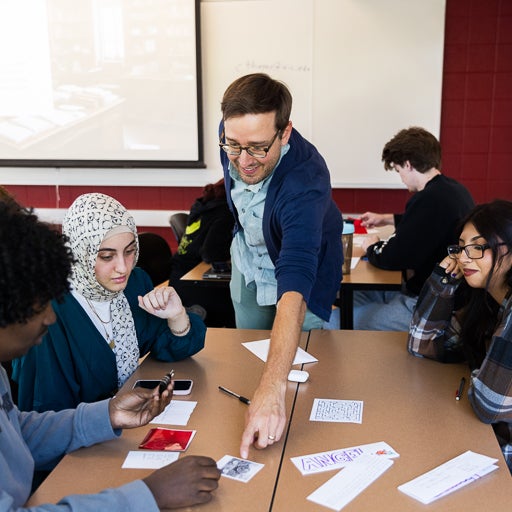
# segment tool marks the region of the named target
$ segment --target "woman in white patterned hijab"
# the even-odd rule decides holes
[[[194,354],[203,348],[206,330],[204,323],[196,314],[187,312],[174,288],[166,286],[154,288],[150,278],[142,269],[135,267],[139,251],[137,232],[133,217],[117,200],[105,194],[91,193],[79,196],[70,207],[63,221],[63,232],[67,237],[75,259],[71,280],[71,291],[61,303],[52,302],[58,321],[50,327],[41,345],[32,348],[20,363],[16,363],[16,375],[19,385],[18,401],[22,410],[57,410],[76,407],[81,401],[92,402],[116,393],[137,368],[139,359],[151,351],[152,356],[163,361],[176,361]]]
[[[74,266],[72,279],[75,289],[88,298],[96,300],[110,300],[119,293],[107,290],[97,282],[95,272],[96,260],[101,243],[106,239],[121,233],[132,233],[135,243],[134,267],[138,256],[138,238],[134,219],[118,201],[108,195],[97,193],[92,193],[79,196],[68,209],[62,224],[63,233],[68,237],[69,243],[76,261]]]
[[[140,355],[132,314],[127,299],[122,291],[126,285],[131,271],[136,264],[138,253],[138,239],[134,219],[117,200],[104,194],[92,193],[79,196],[70,207],[63,221],[63,233],[67,236],[76,262],[73,267],[72,279],[73,295],[80,302],[95,325],[101,323],[100,332],[105,333],[105,337],[116,355],[119,386],[121,386],[136,369]],[[125,269],[124,282],[122,289],[110,289],[102,285],[97,279],[96,268],[100,258],[100,249],[102,245],[123,235],[128,241],[126,256],[131,267]]]

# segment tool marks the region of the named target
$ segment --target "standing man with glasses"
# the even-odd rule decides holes
[[[301,331],[320,327],[329,319],[342,275],[342,217],[331,196],[330,176],[326,163],[314,146],[303,138],[292,126],[290,119],[292,97],[286,86],[265,74],[257,73],[241,77],[231,84],[225,92],[221,105],[223,117],[220,128],[221,161],[223,165],[228,203],[235,217],[235,233],[231,248],[232,274],[230,288],[238,328],[272,329],[269,353],[261,379],[248,410],[240,450],[241,456],[247,458],[250,444],[262,449],[280,440],[286,424],[285,405],[286,380],[297,349]]]
[[[421,288],[437,263],[445,257],[447,245],[456,241],[459,223],[475,205],[469,192],[463,185],[441,173],[441,149],[439,141],[430,133],[421,127],[412,127],[400,131],[385,145],[382,154],[385,169],[398,172],[404,184],[414,196],[408,200],[404,214],[381,214],[367,212],[362,215],[362,225],[369,228],[388,225],[395,225],[395,234],[387,240],[381,240],[375,235],[367,236],[362,245],[371,264],[383,270],[402,270],[402,288],[401,292],[377,291],[359,291],[354,294],[354,329],[408,331],[414,307]]]

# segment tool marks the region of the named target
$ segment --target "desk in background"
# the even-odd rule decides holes
[[[223,477],[211,503],[189,510],[229,512],[233,511],[318,512],[327,509],[306,500],[308,495],[336,473],[332,471],[303,477],[291,462],[290,457],[381,441],[388,443],[401,455],[385,473],[345,507],[344,512],[374,511],[426,511],[425,506],[397,490],[397,486],[435,467],[466,450],[472,450],[498,459],[499,469],[466,487],[429,505],[427,511],[480,512],[484,510],[508,510],[512,501],[512,480],[491,427],[477,420],[466,397],[456,402],[454,394],[462,375],[469,375],[464,365],[448,365],[413,357],[406,352],[406,333],[325,330],[310,332],[306,349],[320,360],[304,366],[310,373],[310,380],[304,384],[288,383],[286,402],[289,426],[285,439],[263,451],[251,449],[249,458],[266,465],[249,483],[241,483]],[[199,401],[186,428],[196,429],[197,433],[186,453],[210,455],[217,461],[225,454],[238,456],[246,405],[218,391],[217,386],[222,385],[251,398],[259,380],[264,363],[242,346],[242,342],[267,338],[268,331],[209,329],[205,349],[190,359],[173,364],[177,378],[190,377],[195,381],[192,393],[187,399]],[[149,426],[124,431],[120,439],[83,449],[66,456],[28,502],[32,505],[54,502],[68,493],[95,493],[108,486],[116,486],[147,475],[149,470],[120,469],[129,450],[135,450]],[[309,422],[313,398],[364,400],[363,424]],[[138,378],[158,378],[169,369],[169,364],[147,359],[126,385]],[[305,347],[309,335],[304,332],[300,345]]]
[[[348,274],[343,275],[343,279],[340,288],[340,329],[353,329],[353,321],[354,291],[363,290],[384,290],[399,291],[401,288],[401,272],[384,270],[378,268],[374,266],[366,260],[359,260],[355,268]]]
[[[211,327],[235,327],[235,317],[229,289],[229,279],[204,279],[203,274],[211,265],[207,263],[201,262],[181,278],[176,288],[184,303],[188,306],[196,303],[205,307],[209,314],[206,319],[206,326]],[[401,290],[401,272],[383,270],[373,266],[367,261],[359,260],[355,268],[348,274],[344,275],[340,288],[340,329],[353,329],[353,295],[355,290]],[[359,243],[361,235],[354,235],[353,257],[362,257],[364,253]],[[393,232],[395,227],[387,226],[374,231],[382,238],[388,238]]]
[[[385,290],[398,291],[401,287],[401,272],[384,270],[378,268],[374,266],[366,260],[360,259],[354,269],[352,269],[350,274],[344,274],[340,288],[340,329],[353,329],[353,315],[354,291],[361,290]],[[366,235],[354,235],[353,253],[353,257],[359,257],[364,256],[364,252],[360,244],[360,239]],[[394,232],[394,227],[389,226],[373,230],[382,239],[388,238]]]
[[[206,326],[211,327],[235,327],[235,317],[229,289],[229,279],[203,279],[203,273],[211,266],[205,262],[201,262],[181,278],[176,288],[185,305],[197,303],[206,308],[209,314],[206,319]],[[373,266],[367,261],[359,260],[355,268],[348,274],[344,275],[340,288],[340,329],[353,329],[353,295],[355,290],[401,290],[401,272],[383,270]],[[359,257],[364,254],[360,246],[355,244],[353,250],[353,257]],[[379,234],[383,236],[387,234],[389,230],[380,230]]]

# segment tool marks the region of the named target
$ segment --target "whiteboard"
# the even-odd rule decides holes
[[[293,95],[292,121],[295,128],[319,148],[330,169],[332,185],[336,188],[399,188],[403,187],[397,174],[384,171],[380,156],[384,145],[400,129],[415,125],[421,126],[439,136],[441,109],[445,0],[233,0],[229,1],[206,1],[202,2],[205,156],[208,167],[218,165],[217,128],[220,117],[220,102],[224,91],[235,78],[252,72],[265,72],[287,84]]]
[[[220,105],[225,89],[235,79],[246,74],[257,72],[265,72],[277,79],[284,81],[292,91],[294,102],[292,114],[295,123],[306,135],[310,134],[312,123],[312,94],[313,28],[312,23],[314,0],[300,0],[250,1],[203,2],[201,14],[202,18],[203,91],[204,105],[205,161],[219,168],[218,127],[221,116]],[[297,14],[294,6],[299,7]]]

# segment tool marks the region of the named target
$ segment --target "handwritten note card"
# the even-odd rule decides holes
[[[399,490],[420,501],[425,504],[427,504],[460,488],[499,468],[495,464],[498,460],[471,451],[467,451],[430,471],[398,487]]]
[[[394,458],[400,456],[391,446],[384,442],[377,442],[368,444],[346,448],[333,450],[291,458],[292,462],[303,475],[313,474],[336,469],[340,469],[348,465],[363,455],[373,455],[388,458]]]
[[[355,462],[349,465],[338,473],[308,496],[307,499],[321,505],[339,511],[390,467],[394,462],[390,459],[368,455],[363,455]]]
[[[152,451],[130,451],[127,456],[121,468],[158,469],[162,467],[178,460],[179,454],[178,452]]]
[[[363,401],[349,400],[342,400],[322,399],[316,398],[314,401],[310,417],[310,421],[339,422],[343,422],[362,423],[363,405]]]

